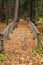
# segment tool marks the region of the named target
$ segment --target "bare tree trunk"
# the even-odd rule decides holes
[[[34,15],[35,17],[34,22],[35,20],[35,24],[36,26],[37,14],[37,2],[39,1],[35,0],[34,2],[35,14]]]
[[[9,2],[10,1],[6,0],[4,4],[4,5],[5,17],[6,15],[5,20],[6,24],[10,23],[9,22],[8,20],[9,18],[9,11],[8,13],[9,6]]]
[[[33,14],[32,7],[32,0],[30,0],[30,19],[32,22],[32,12]]]
[[[16,0],[15,4],[15,8],[14,17],[14,22],[16,22],[18,17],[18,10],[19,0]]]
[[[0,22],[4,22],[5,20],[4,8],[4,3],[2,4],[0,4]]]
[[[37,0],[32,0],[34,1],[31,0],[31,6],[30,4],[31,8],[30,17],[31,21],[35,24],[37,15]]]

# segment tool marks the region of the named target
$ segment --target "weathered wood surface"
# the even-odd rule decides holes
[[[31,32],[33,33],[33,37],[36,41],[38,46],[40,42],[40,41],[39,37],[40,33],[34,24],[30,21],[28,23],[29,28],[30,26]]]
[[[10,36],[14,28],[17,27],[17,22],[14,22],[14,21],[10,23],[0,34],[0,51],[4,50],[4,42],[6,38],[9,39],[10,39]]]
[[[16,29],[17,25],[17,22],[14,22],[14,21],[10,23],[0,34],[0,51],[3,51],[4,49],[4,44],[6,39],[10,39],[11,35],[11,34],[15,27]],[[33,33],[33,37],[36,41],[38,46],[40,42],[40,41],[39,37],[40,33],[32,22],[30,21],[28,24],[29,28],[30,26],[31,32]]]

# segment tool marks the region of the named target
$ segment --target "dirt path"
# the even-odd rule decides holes
[[[5,46],[5,52],[9,52],[11,54],[7,57],[7,61],[6,58],[2,65],[38,65],[39,63],[39,57],[37,56],[36,58],[32,53],[32,52],[36,45],[35,44],[35,40],[34,42],[33,36],[30,30],[27,25],[27,22],[25,21],[19,21],[18,26],[13,32],[10,40],[7,40]]]

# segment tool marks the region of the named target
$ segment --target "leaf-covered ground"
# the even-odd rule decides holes
[[[0,65],[43,65],[43,53],[39,53],[35,54],[32,52],[36,46],[36,42],[33,38],[33,36],[30,30],[30,28],[28,28],[27,23],[27,21],[21,20],[20,20],[18,24],[18,27],[15,29],[14,30],[11,36],[11,39],[6,41],[5,46],[4,44],[4,48],[5,52],[4,50],[5,54],[0,54]]]
[[[7,27],[6,23],[4,23],[0,22],[0,31],[1,33],[4,29],[5,28]]]

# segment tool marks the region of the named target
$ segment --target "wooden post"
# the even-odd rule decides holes
[[[4,39],[3,34],[0,34],[0,52],[4,51]]]
[[[12,38],[11,37],[11,32],[10,27],[7,34],[8,39]]]
[[[37,45],[38,47],[40,43],[40,39],[39,35],[41,34],[37,34]]]

